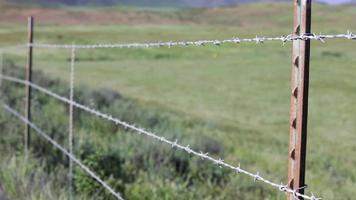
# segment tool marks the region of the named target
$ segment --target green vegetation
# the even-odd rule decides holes
[[[241,162],[241,166],[252,171],[257,171],[275,181],[286,180],[287,170],[291,46],[274,42],[261,45],[249,44],[180,48],[103,50],[77,50],[75,98],[79,101],[144,127],[198,149],[208,151],[230,163]],[[224,171],[204,161],[193,159],[181,152],[172,150],[167,146],[127,132],[97,118],[78,111],[76,115],[76,153],[130,199],[281,199],[285,196],[263,184],[256,184],[248,178]],[[355,196],[356,178],[356,159],[352,156],[355,152],[355,89],[356,62],[355,45],[354,41],[334,40],[325,44],[313,41],[312,51],[307,179],[309,190],[325,199],[351,199]],[[38,24],[35,37],[37,42],[82,43],[184,40],[241,37],[254,37],[256,33],[265,36],[287,35],[292,29],[292,7],[288,5],[257,4],[224,9],[157,12],[158,20],[169,17],[182,20],[181,24],[164,24],[102,25],[98,24],[69,26]],[[53,50],[35,49],[35,68],[44,72],[33,81],[68,96],[67,84],[69,76],[69,50]],[[356,13],[354,7],[331,7],[315,5],[313,15],[313,30],[317,33],[337,33],[356,30]],[[34,120],[42,128],[66,145],[67,122],[66,107],[42,95],[35,99]],[[56,169],[65,174],[66,159],[42,141],[40,147],[47,151],[33,150],[34,158],[45,163],[44,168],[50,178]],[[2,133],[6,134],[0,145],[18,144],[21,139],[22,127],[13,119],[2,113]],[[25,26],[3,23],[0,29],[0,44],[12,44],[25,41]],[[76,175],[77,195],[92,195],[96,192],[104,193],[77,168]],[[25,64],[25,51],[7,51],[4,56],[8,60],[14,60],[16,67]],[[52,176],[54,181],[48,184],[55,194],[60,194],[57,189],[66,190],[64,181]],[[13,197],[12,188],[3,182],[10,179],[0,176],[0,181]],[[182,171],[173,164],[177,162],[188,166]],[[16,89],[5,96],[21,96]],[[21,147],[16,147],[17,155],[21,159]],[[50,184],[62,184],[60,188]],[[23,105],[19,101],[18,110]],[[1,152],[14,151],[10,149]]]

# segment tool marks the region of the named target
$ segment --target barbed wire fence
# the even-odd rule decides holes
[[[220,39],[210,40],[180,41],[176,41],[149,43],[106,44],[95,44],[91,45],[81,44],[56,44],[34,43],[22,44],[4,47],[0,47],[1,62],[3,63],[2,52],[6,50],[23,48],[70,49],[71,54],[70,65],[70,72],[69,76],[70,84],[69,99],[36,84],[28,80],[20,79],[16,77],[4,75],[0,68],[0,85],[3,81],[7,81],[26,86],[45,94],[69,105],[69,114],[68,139],[69,149],[67,150],[55,141],[26,117],[22,116],[19,112],[10,107],[4,103],[1,104],[3,108],[28,126],[68,157],[69,161],[69,172],[68,177],[71,196],[73,191],[73,162],[79,166],[102,186],[110,192],[115,197],[120,200],[124,198],[123,197],[78,159],[75,156],[73,150],[73,109],[74,107],[132,131],[129,133],[135,133],[152,139],[163,144],[169,145],[173,148],[195,156],[212,163],[221,168],[231,170],[237,174],[242,174],[248,176],[255,182],[260,182],[275,188],[279,191],[290,195],[295,199],[300,199],[319,200],[322,198],[314,196],[314,194],[307,195],[300,191],[306,187],[294,188],[289,184],[283,184],[282,182],[272,181],[264,176],[259,172],[252,172],[241,167],[240,162],[237,166],[226,162],[221,158],[215,158],[211,156],[206,152],[192,149],[189,145],[184,145],[175,140],[170,140],[155,133],[122,120],[107,113],[100,112],[85,105],[78,103],[74,100],[75,68],[76,52],[80,49],[122,48],[143,48],[180,47],[231,44],[250,43],[261,44],[274,41],[284,44],[288,42],[301,41],[309,41],[314,40],[324,42],[328,40],[337,39],[356,40],[356,35],[349,31],[345,33],[335,34],[323,34],[305,33],[300,35],[290,34],[285,36],[267,37],[242,38],[234,37],[232,39],[218,40]]]
[[[319,199],[312,195],[310,196],[301,194],[297,190],[293,190],[289,188],[284,184],[271,181],[261,176],[261,172],[254,173],[246,170],[242,168],[240,164],[236,166],[226,163],[223,159],[219,158],[214,158],[208,155],[210,154],[200,151],[194,150],[188,145],[184,145],[180,144],[177,140],[172,141],[160,136],[157,134],[146,130],[142,128],[138,127],[114,117],[109,114],[103,113],[99,111],[78,103],[67,98],[59,95],[51,91],[33,83],[13,77],[8,76],[4,75],[0,75],[1,79],[28,86],[36,90],[46,94],[58,100],[73,106],[96,116],[114,123],[114,124],[119,125],[127,129],[134,131],[140,135],[144,135],[155,140],[169,145],[173,148],[176,148],[190,154],[211,162],[217,166],[226,168],[235,172],[238,174],[243,174],[248,176],[252,178],[254,182],[258,181],[262,182],[278,189],[283,192],[292,194],[296,197],[301,197],[312,200],[316,200]]]

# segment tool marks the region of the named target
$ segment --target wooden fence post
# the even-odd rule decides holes
[[[69,108],[69,133],[68,137],[69,147],[69,153],[73,155],[74,154],[73,141],[73,125],[74,121],[73,116],[73,111],[74,91],[74,85],[75,71],[74,67],[75,63],[75,56],[76,50],[73,42],[73,46],[71,50],[70,69],[70,92],[69,97],[70,101]],[[73,176],[73,161],[70,157],[69,160],[69,187],[69,198],[70,200],[74,199],[74,195]]]
[[[28,17],[28,54],[26,70],[26,81],[31,82],[32,82],[32,70],[33,52],[33,48],[31,44],[33,43],[33,38],[34,20],[33,16],[29,16],[31,17]],[[31,121],[31,87],[28,85],[26,85],[26,97],[25,102],[26,106],[25,111],[25,116],[28,121]],[[24,141],[25,151],[25,155],[27,158],[29,151],[29,149],[31,141],[31,128],[28,123],[25,126]]]

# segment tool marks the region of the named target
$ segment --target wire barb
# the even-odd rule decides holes
[[[287,188],[288,188],[286,184],[285,186],[283,183],[281,183],[279,189],[281,192],[286,192]]]
[[[254,182],[259,181],[261,179],[261,175],[260,177],[259,172],[257,172],[254,177]]]

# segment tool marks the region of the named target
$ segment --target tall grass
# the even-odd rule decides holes
[[[88,166],[128,199],[175,199],[179,198],[190,199],[214,199],[218,198],[235,199],[236,193],[226,192],[235,187],[236,179],[233,173],[181,152],[172,150],[170,146],[166,146],[130,132],[79,110],[75,110],[75,154]],[[18,198],[30,193],[32,199],[51,198],[66,199],[67,185],[66,179],[67,159],[63,155],[44,140],[33,133],[31,157],[28,162],[24,160],[22,153],[21,135],[23,125],[5,113],[1,112],[3,122],[0,127],[3,133],[1,143],[5,152],[16,152],[16,155],[9,155],[2,163],[3,172],[0,181],[5,183],[5,189],[10,197]],[[76,98],[80,103],[96,105],[96,109],[122,117],[124,121],[134,122],[138,125],[160,133],[165,133],[164,136],[172,140],[176,138],[183,143],[190,144],[192,148],[208,152],[215,156],[224,157],[225,148],[220,140],[199,134],[199,132],[208,130],[205,124],[197,122],[185,121],[173,113],[162,113],[158,111],[145,108],[133,100],[122,96],[116,92],[108,90],[91,90],[87,88],[76,89]],[[66,141],[68,114],[68,106],[58,102],[43,94],[34,91],[33,121],[53,138],[66,147]],[[93,199],[113,199],[111,195],[83,171],[76,167],[74,179],[75,189],[78,198]],[[22,86],[14,84],[3,82],[3,90],[6,94],[2,99],[17,109],[21,109],[21,102],[18,98]],[[264,197],[275,196],[273,190],[263,189],[248,182],[245,177],[240,179],[247,188],[241,188],[241,198],[252,199],[256,192]],[[39,84],[50,89],[55,90],[63,95],[68,92],[67,85],[58,80],[50,80],[37,70],[34,74]],[[21,68],[16,67],[11,61],[7,61],[4,73],[22,77]]]

